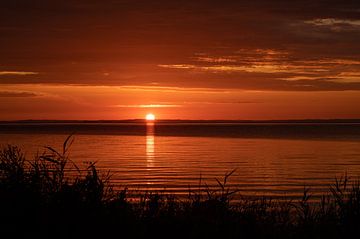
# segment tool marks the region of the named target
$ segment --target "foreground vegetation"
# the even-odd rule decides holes
[[[223,238],[342,238],[360,234],[360,182],[349,182],[347,177],[336,180],[329,190],[328,194],[323,196],[319,202],[311,204],[308,190],[304,190],[303,198],[298,201],[274,201],[269,198],[245,199],[232,203],[232,197],[238,192],[227,187],[226,183],[232,172],[226,175],[223,181],[218,180],[219,190],[201,189],[190,192],[188,200],[180,200],[171,195],[156,193],[144,193],[134,201],[129,199],[129,194],[126,189],[122,191],[113,191],[108,175],[99,173],[94,164],[90,163],[83,170],[76,166],[68,157],[68,149],[71,144],[71,136],[65,142],[61,152],[46,146],[46,152],[37,156],[32,160],[27,160],[18,147],[9,145],[0,151],[0,227],[2,235],[8,234],[13,237],[62,238],[104,238],[108,236],[114,238],[204,238],[208,237]]]

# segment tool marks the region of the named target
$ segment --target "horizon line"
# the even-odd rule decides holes
[[[346,122],[353,121],[360,121],[360,118],[318,118],[298,119],[293,119],[156,119],[155,121],[159,122],[164,121],[198,121],[217,122],[215,121],[224,122],[294,122],[323,121],[321,122],[327,121],[327,122],[331,121],[335,122],[346,121]],[[109,122],[142,121],[146,121],[146,119],[138,118],[134,118],[132,119],[29,119],[7,120],[0,120],[0,123],[9,122]]]

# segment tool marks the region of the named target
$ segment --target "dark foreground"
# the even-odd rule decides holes
[[[231,173],[227,174],[223,180],[218,181],[219,190],[211,190],[198,186],[197,190],[190,191],[188,200],[178,200],[173,195],[145,193],[134,198],[125,190],[118,192],[113,191],[107,175],[97,171],[94,164],[90,163],[86,169],[80,169],[69,160],[67,150],[70,138],[67,139],[61,152],[47,146],[46,152],[30,160],[25,159],[19,148],[10,145],[0,151],[0,225],[1,235],[14,238],[144,238],[311,238],[343,238],[359,235],[360,229],[360,186],[358,182],[349,182],[347,177],[337,180],[326,195],[317,203],[309,203],[309,192],[305,189],[303,199],[299,201],[274,201],[269,198],[245,199],[235,203],[230,200],[238,192],[227,187],[226,183]]]

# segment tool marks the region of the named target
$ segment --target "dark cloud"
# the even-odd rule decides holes
[[[34,83],[107,85],[153,85],[168,86],[302,91],[325,90],[359,90],[360,78],[353,77],[360,69],[360,64],[350,63],[360,58],[360,1],[272,1],[264,0],[242,1],[114,1],[53,1],[5,0],[0,2],[0,71],[40,72],[42,74],[25,76],[1,76],[0,84]],[[193,68],[176,67],[181,65]]]
[[[31,92],[12,91],[0,91],[0,98],[3,97],[34,97],[39,96],[39,94]]]

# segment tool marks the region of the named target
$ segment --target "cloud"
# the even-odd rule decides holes
[[[200,104],[207,105],[235,105],[240,104],[238,105],[245,104],[261,104],[265,102],[257,101],[232,101],[224,102],[206,101],[192,101],[190,102],[184,102],[184,104],[190,105],[195,104],[202,105]]]
[[[195,65],[185,64],[159,64],[158,66],[163,68],[178,69],[195,69],[196,67]]]
[[[340,29],[343,27],[348,27],[359,28],[360,30],[360,20],[344,19],[326,18],[322,19],[316,19],[304,21],[304,23],[313,25],[318,26],[328,26],[333,28],[334,29]]]
[[[237,61],[234,59],[232,59],[228,57],[218,57],[202,56],[197,56],[199,57],[195,57],[195,60],[202,62],[217,63],[228,63],[226,62],[233,63]]]
[[[128,108],[173,108],[182,107],[182,105],[166,104],[145,104],[141,105],[115,105],[111,107]]]
[[[38,94],[33,92],[17,91],[0,91],[0,97],[32,97],[41,96]]]
[[[0,76],[3,75],[9,75],[20,76],[31,75],[35,75],[39,74],[38,72],[34,72],[18,71],[0,71]]]
[[[216,73],[217,72],[223,72],[234,73],[238,72],[259,73],[300,73],[305,71],[300,67],[288,65],[279,65],[271,64],[263,62],[259,62],[259,63],[251,65],[217,65],[207,66],[187,65],[183,64],[183,65],[176,64],[172,65],[158,65],[159,67],[173,69],[189,69],[201,71],[207,71]]]
[[[333,77],[344,72],[355,73],[360,70],[360,61],[356,59],[328,58],[308,59],[304,57],[299,59],[292,54],[294,53],[277,51],[269,49],[255,49],[253,50],[238,50],[231,55],[232,62],[217,60],[215,59],[229,59],[221,56],[214,57],[210,56],[206,57],[207,61],[198,61],[191,64],[182,63],[172,64],[161,64],[157,66],[161,68],[181,70],[187,72],[198,72],[221,73],[233,73],[231,74],[242,73],[267,74],[270,82],[270,80],[283,79],[283,77],[278,77],[279,74],[287,74],[286,80],[295,80],[299,78],[304,79],[314,79],[328,77]]]
[[[326,18],[319,18],[315,19],[309,20],[304,21],[305,25],[310,26],[314,31],[309,35],[313,35],[315,37],[326,39],[335,38],[339,39],[343,38],[343,40],[351,37],[351,33],[356,34],[360,32],[360,19],[346,19]],[[349,35],[339,35],[339,33],[345,33]],[[352,36],[356,38],[356,35]]]

